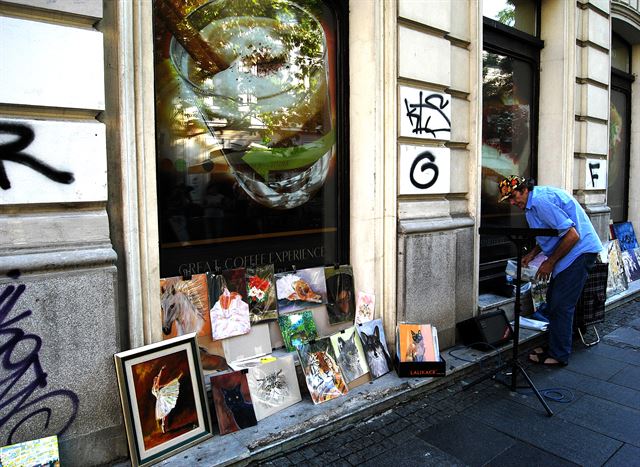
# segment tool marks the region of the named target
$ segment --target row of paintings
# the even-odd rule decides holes
[[[372,379],[377,378],[391,371],[393,367],[391,358],[387,346],[381,320],[372,320],[342,330],[327,337],[318,337],[312,315],[308,310],[301,314],[286,316],[288,325],[282,328],[283,335],[291,337],[292,348],[296,351],[305,377],[305,381],[313,402],[317,404],[333,399],[347,393],[349,389]],[[247,367],[251,373],[254,361],[237,362],[232,366],[239,369]],[[294,320],[288,321],[293,316]]]
[[[211,340],[220,340],[249,333],[251,325],[276,319],[281,315],[298,311],[325,304],[330,323],[361,322],[373,319],[375,300],[373,294],[358,292],[358,315],[356,320],[356,306],[352,267],[348,265],[312,268],[296,271],[274,274],[273,264],[249,269],[239,268],[223,271],[219,274],[199,274],[187,279],[179,276],[160,279],[163,337],[168,338],[195,332],[200,336],[211,336]]]
[[[230,362],[262,356],[272,351],[272,337],[279,346],[281,337],[271,333],[281,329],[284,343],[288,351],[293,352],[298,344],[319,336],[311,314],[315,314],[324,330],[336,322],[344,326],[354,322],[365,322],[374,318],[375,298],[373,294],[358,291],[356,306],[353,305],[353,273],[350,265],[311,268],[287,273],[274,274],[273,264],[248,269],[240,268],[223,271],[219,274],[198,274],[186,279],[179,276],[161,279],[162,336],[166,339],[195,332],[199,343],[202,364],[205,373],[230,370]],[[310,309],[301,309],[301,305],[314,306]],[[279,328],[270,327],[270,323],[279,324]],[[320,303],[326,308],[314,308]]]
[[[628,222],[610,224],[610,240],[604,243],[603,248],[597,260],[603,263],[608,263],[608,270],[606,296],[609,297],[625,291],[631,282],[640,280],[640,248],[636,239],[632,223]],[[532,282],[531,294],[533,303],[533,311],[544,314],[544,310],[546,306],[546,293],[548,285],[545,281],[533,281]]]

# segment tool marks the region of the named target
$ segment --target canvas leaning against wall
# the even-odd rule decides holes
[[[205,439],[211,435],[211,426],[208,407],[199,357],[199,351],[195,332],[135,349],[115,354],[114,358],[132,465],[149,465],[174,454]]]
[[[391,357],[387,347],[382,321],[378,319],[359,324],[356,327],[360,337],[368,366],[372,377],[377,378],[387,373],[393,369],[393,365]]]

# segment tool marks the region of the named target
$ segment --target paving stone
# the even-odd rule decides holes
[[[306,461],[304,460],[306,459],[300,451],[295,451],[286,455],[287,459],[293,463],[296,464]]]
[[[569,365],[565,368],[568,370],[606,380],[617,373],[623,368],[627,366],[627,363],[622,362],[608,358],[583,352],[574,352],[570,358]],[[548,371],[558,370],[558,368],[544,368]]]
[[[603,381],[599,379],[569,371],[560,371],[550,374],[546,378],[538,380],[539,384],[539,388],[565,388],[575,390],[575,395],[581,392],[635,409],[640,410],[640,391],[635,390],[607,381]]]
[[[602,342],[586,350],[587,353],[592,353],[616,360],[631,364],[640,365],[640,351],[633,349],[624,349]]]
[[[266,465],[277,467],[287,467],[293,465],[295,465],[285,457],[280,457],[278,458],[268,462]]]
[[[506,450],[515,443],[514,439],[494,429],[463,416],[456,416],[447,420],[417,434],[417,436],[438,448],[458,458],[469,465],[483,465]]]
[[[568,467],[577,466],[577,464],[567,461],[543,450],[521,442],[517,442],[506,450],[490,461],[488,465],[504,467],[522,467],[524,459],[527,467],[546,467],[550,466],[557,467]]]
[[[633,346],[639,346],[640,340],[640,330],[632,328],[626,327],[622,327],[603,337],[603,339],[608,342],[610,341],[614,341],[626,344]]]
[[[640,390],[640,367],[628,365],[624,370],[617,373],[616,375],[609,379],[610,382],[636,390]]]
[[[549,417],[543,413],[518,403],[503,399],[479,405],[465,412],[466,415],[497,430],[565,459],[586,466],[600,466],[621,446],[621,442],[569,422],[559,417]]]
[[[640,318],[637,318],[627,323],[627,327],[628,326],[634,327],[640,329]]]
[[[568,409],[562,412],[560,416],[564,419],[612,438],[640,447],[640,411],[591,396],[585,395],[578,400]]]
[[[387,467],[391,464],[399,466],[413,466],[428,467],[432,466],[445,467],[461,467],[467,465],[455,457],[444,452],[424,441],[413,437],[410,437],[405,444],[397,448],[393,452],[393,458],[386,453],[382,454],[357,465],[361,465],[365,467]]]
[[[639,448],[626,444],[615,453],[603,467],[624,467],[637,466],[640,462],[640,448]]]

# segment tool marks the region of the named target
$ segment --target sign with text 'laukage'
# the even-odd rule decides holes
[[[404,195],[450,193],[450,152],[449,148],[408,145],[400,145],[399,184],[399,194]]]
[[[408,86],[399,86],[399,110],[398,114],[400,119],[400,136],[427,139],[450,140],[451,132],[451,95]]]

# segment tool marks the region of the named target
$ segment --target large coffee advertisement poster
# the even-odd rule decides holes
[[[156,110],[156,140],[161,276],[195,273],[273,263],[277,271],[338,262],[345,258],[348,180],[345,83],[346,64],[339,59],[346,26],[340,18],[345,14],[333,2],[317,0],[154,0],[154,59]]]

